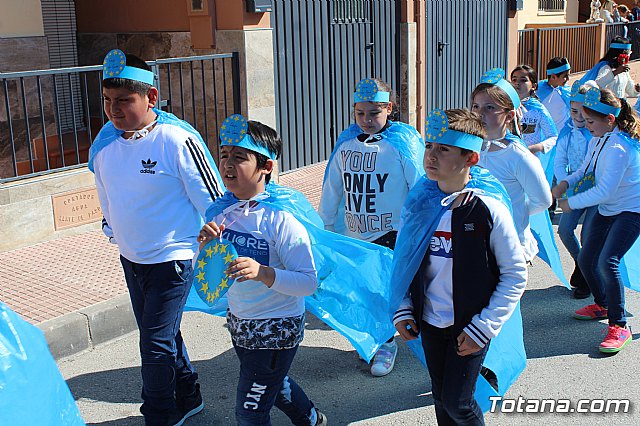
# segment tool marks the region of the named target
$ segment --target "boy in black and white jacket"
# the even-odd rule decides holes
[[[414,264],[415,274],[408,285],[408,291],[393,320],[397,330],[405,340],[413,340],[420,333],[431,380],[438,424],[484,424],[482,412],[474,398],[476,382],[491,340],[514,311],[525,288],[527,277],[526,262],[509,209],[498,199],[478,189],[472,179],[481,180],[487,173],[478,170],[478,176],[472,177],[471,167],[477,163],[485,134],[481,120],[476,114],[465,110],[449,110],[429,117],[424,165],[429,180],[422,182],[423,188],[434,188],[434,180],[446,209],[440,218],[432,218],[435,228],[421,254],[413,257],[420,266]],[[419,210],[412,211],[408,200],[403,213],[403,225],[398,238],[397,255],[402,256],[398,249],[408,234],[419,241],[422,221],[412,220],[412,216],[420,216]],[[413,191],[421,191],[420,182]]]

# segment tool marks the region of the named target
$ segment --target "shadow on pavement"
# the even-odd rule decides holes
[[[335,349],[303,346],[299,351],[289,374],[298,382],[320,410],[326,414],[331,424],[341,425],[434,404],[430,394],[430,384],[427,371],[410,353],[406,345],[399,341],[399,352],[394,371],[386,377],[376,378],[370,375],[368,365],[357,357],[356,351],[348,352]],[[229,350],[214,358],[193,362],[199,375],[206,410],[187,421],[185,425],[235,424],[234,407],[239,364],[233,350]],[[67,382],[75,398],[118,404],[119,403],[140,404],[140,373],[138,368],[125,368],[94,373],[73,377]],[[133,416],[94,424],[120,426],[142,424],[142,418]],[[274,425],[291,424],[284,415],[275,408],[271,412]]]
[[[598,345],[601,340],[601,331],[606,328],[606,321],[587,321],[577,320],[572,317],[573,312],[589,303],[593,303],[591,299],[576,300],[572,298],[569,290],[563,286],[555,286],[544,289],[526,290],[521,300],[525,346],[528,359],[577,354],[586,354],[592,357],[598,357],[602,355],[598,350]]]

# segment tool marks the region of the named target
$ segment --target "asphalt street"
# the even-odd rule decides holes
[[[597,348],[604,335],[606,322],[577,321],[571,317],[572,312],[591,300],[574,301],[545,264],[537,260],[530,272],[529,284],[521,303],[528,366],[504,398],[524,398],[519,407],[532,407],[535,399],[569,400],[573,409],[583,399],[629,399],[631,407],[627,413],[547,413],[526,413],[510,412],[488,413],[485,418],[488,425],[640,425],[640,381],[636,378],[640,367],[640,343],[632,342],[619,354],[611,356],[600,354]],[[427,372],[401,342],[395,369],[387,377],[375,378],[370,375],[368,365],[360,360],[348,341],[316,318],[309,315],[305,339],[289,373],[304,389],[319,409],[326,414],[331,425],[436,425],[435,415]],[[58,364],[87,423],[101,425],[142,425],[143,421],[139,412],[141,377],[136,333],[131,333],[119,339],[106,343],[92,350],[59,360]],[[234,415],[235,389],[239,366],[223,319],[199,313],[186,313],[183,322],[182,331],[192,360],[199,373],[206,406],[204,411],[186,422],[190,426],[235,424]],[[627,290],[627,309],[631,314],[640,312],[640,294]],[[274,408],[272,416],[273,425],[288,425],[288,419]],[[562,247],[565,270],[570,273],[574,265]],[[602,412],[603,403],[597,401],[583,405]],[[517,409],[517,402],[508,403],[502,405],[504,411]],[[639,326],[637,317],[630,316],[629,324]],[[566,404],[561,401],[556,407],[561,410]],[[638,339],[640,334],[634,330],[634,339]]]

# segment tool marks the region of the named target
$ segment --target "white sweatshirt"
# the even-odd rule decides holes
[[[221,195],[221,184],[215,180],[211,165],[204,154],[204,147],[185,130],[168,124],[157,124],[147,136],[133,141],[126,140],[121,137],[97,153],[94,160],[96,186],[103,213],[108,225],[103,228],[108,237],[113,234],[122,256],[133,262],[144,264],[152,264],[175,260],[191,259],[197,250],[196,238],[202,225],[205,212],[214,199]]]
[[[372,135],[371,139],[363,143],[355,137],[342,143],[327,166],[326,179],[323,185],[321,199],[318,212],[328,230],[335,227],[336,214],[342,206],[344,210],[345,234],[351,237],[368,241],[373,241],[398,227],[401,209],[408,192],[423,174],[423,170],[417,170],[413,163],[383,138],[375,138],[380,135]]]
[[[631,142],[625,138],[621,137],[617,128],[601,137],[592,139],[584,162],[580,169],[565,179],[571,188],[587,173],[592,171],[595,165],[595,185],[590,189],[568,198],[569,206],[573,209],[581,209],[598,204],[598,212],[604,216],[612,216],[626,211],[631,212],[640,212],[640,154],[637,146],[633,147],[631,143],[640,144],[636,141]]]
[[[614,76],[612,68],[608,65],[604,65],[599,71],[596,80],[597,85],[601,88],[605,88],[613,91],[618,98],[638,97],[638,93],[635,89],[635,84],[629,72],[623,72]]]
[[[317,277],[308,234],[303,225],[290,213],[275,209],[260,203],[248,210],[245,216],[244,201],[237,204],[235,209],[229,207],[224,213],[214,217],[213,221],[220,224],[226,216],[225,224],[229,225],[222,235],[223,239],[230,241],[236,249],[240,257],[251,257],[259,263],[275,269],[275,281],[270,288],[261,282],[253,280],[233,283],[227,294],[231,314],[242,319],[267,319],[291,317],[302,315],[305,311],[304,296],[313,294],[317,287]]]
[[[511,200],[514,220],[517,233],[525,253],[526,261],[532,260],[538,252],[537,243],[530,229],[529,216],[543,211],[551,205],[552,197],[549,185],[539,159],[519,142],[510,142],[506,148],[495,151],[489,151],[483,148],[478,165],[489,170],[504,186]]]

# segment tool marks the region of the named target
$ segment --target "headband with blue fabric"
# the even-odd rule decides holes
[[[426,143],[434,142],[444,145],[454,146],[459,148],[466,149],[479,153],[482,149],[483,139],[478,136],[455,130],[449,128],[449,123],[445,111],[438,109],[434,109],[429,114],[426,122],[425,131],[425,139]]]
[[[264,146],[258,144],[251,135],[248,134],[248,122],[245,117],[239,114],[235,114],[226,118],[223,122],[220,131],[221,146],[238,146],[263,155],[273,160],[276,160],[276,154]]]
[[[127,79],[153,85],[154,83],[154,73],[150,71],[126,65],[126,55],[120,49],[113,49],[105,57],[103,63],[103,80],[114,78],[120,78]]]
[[[562,73],[562,72],[570,70],[571,68],[569,63],[567,63],[555,68],[547,69],[547,75],[553,75]]]
[[[509,97],[514,105],[514,109],[518,109],[521,105],[521,101],[518,94],[514,88],[511,83],[504,79],[505,73],[504,69],[498,68],[492,68],[484,73],[481,78],[481,83],[486,83],[494,85],[498,87],[504,91]]]
[[[390,100],[390,92],[380,91],[377,84],[373,79],[366,78],[359,81],[356,87],[356,90],[354,94],[354,103],[365,102],[375,102],[388,103]]]
[[[570,101],[575,102],[583,103],[585,98],[585,94],[579,92],[581,85],[580,81],[575,81],[572,86],[571,89]]]
[[[610,44],[610,48],[620,49],[625,50],[630,50],[632,49],[632,45],[629,43],[617,43],[615,42]]]
[[[617,118],[621,110],[622,109],[611,105],[606,104],[601,102],[601,91],[597,88],[592,88],[587,91],[583,102],[583,106],[592,110],[599,112],[603,114],[611,114]]]

